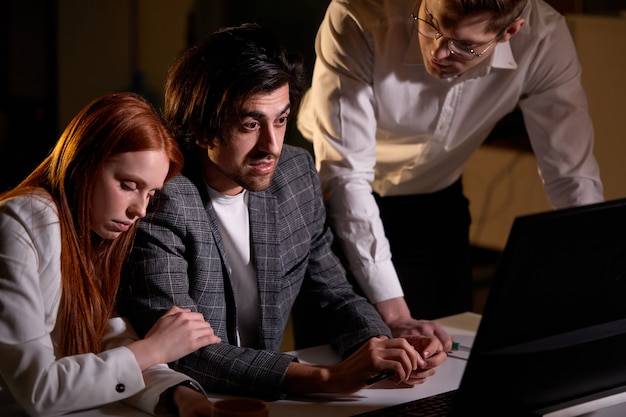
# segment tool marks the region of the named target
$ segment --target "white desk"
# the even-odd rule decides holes
[[[460,358],[450,357],[438,369],[435,375],[427,379],[426,383],[410,388],[382,388],[383,382],[351,395],[315,395],[272,402],[269,403],[271,417],[346,417],[356,414],[413,400],[457,388],[464,370],[466,361]],[[620,394],[595,403],[585,405],[553,414],[549,417],[626,417],[626,394]],[[465,346],[471,346],[480,320],[480,315],[472,313],[464,313],[438,320],[455,339]],[[105,417],[110,416],[137,417],[146,417],[147,414],[122,404],[113,404],[99,409],[73,413],[71,417]],[[328,345],[313,348],[290,352],[304,362],[319,364],[327,364],[336,363],[340,358]],[[0,416],[7,417],[22,416],[14,411],[0,407]],[[215,395],[211,394],[210,399],[216,400],[233,396]],[[459,352],[459,356],[467,356],[463,352]]]

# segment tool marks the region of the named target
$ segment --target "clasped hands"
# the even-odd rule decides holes
[[[398,386],[411,386],[425,382],[427,378],[435,374],[435,369],[445,361],[447,356],[444,346],[438,338],[432,336],[416,335],[389,339],[385,336],[381,336],[371,339],[347,359],[336,366],[339,368],[337,373],[339,381],[345,381],[346,385],[337,392],[350,393],[363,388],[367,385],[367,381],[382,372],[391,372],[391,376],[385,380],[385,384],[393,383]]]

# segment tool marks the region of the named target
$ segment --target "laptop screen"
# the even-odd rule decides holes
[[[626,238],[626,199],[518,217],[514,222],[490,292],[467,366],[456,397],[452,415],[511,416],[537,415],[626,389]]]

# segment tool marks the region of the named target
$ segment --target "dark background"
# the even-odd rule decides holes
[[[57,139],[65,126],[59,126],[58,89],[57,82],[59,49],[57,39],[59,6],[65,0],[5,0],[0,3],[0,107],[0,192],[15,185],[44,158]],[[185,36],[189,45],[219,26],[237,24],[246,21],[254,21],[273,28],[289,49],[303,53],[310,75],[314,58],[313,44],[317,27],[323,16],[328,1],[322,0],[255,0],[196,0],[188,21]],[[624,7],[623,0],[549,0],[560,12],[613,13]],[[293,125],[287,140],[304,147],[310,146],[301,140]],[[145,93],[140,79],[135,79],[130,75],[129,86],[138,92]],[[112,0],[124,7],[132,6],[136,0]],[[77,109],[87,103],[77,103]],[[220,12],[217,18],[215,12],[217,7]]]

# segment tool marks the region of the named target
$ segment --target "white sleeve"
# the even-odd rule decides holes
[[[376,162],[376,115],[374,109],[372,62],[374,53],[367,33],[363,31],[354,10],[349,10],[341,2],[331,2],[316,38],[316,60],[311,91],[307,93],[298,119],[299,127],[303,135],[312,135],[317,166],[320,176],[327,206],[329,219],[348,260],[350,269],[370,301],[374,303],[403,295],[399,280],[392,263],[389,244],[384,232],[377,205],[372,195],[372,184]]]
[[[86,354],[57,358],[52,333],[55,325],[60,295],[60,232],[57,215],[50,203],[29,197],[16,199],[0,205],[0,294],[2,307],[0,313],[0,379],[12,398],[29,415],[57,415],[72,411],[94,407],[121,400],[144,389],[143,377],[133,354],[127,349],[122,347],[97,354]]]
[[[525,123],[537,161],[546,192],[552,205],[556,208],[561,208],[596,203],[604,200],[602,184],[598,165],[593,153],[594,130],[581,80],[581,68],[570,32],[563,17],[559,15],[559,20],[551,32],[534,52],[534,56],[529,72],[528,88],[530,93],[520,100],[520,107],[523,112]]]
[[[158,415],[162,412],[167,413],[168,410],[161,410],[157,407],[160,397],[167,389],[184,381],[189,380],[194,381],[196,386],[201,389],[201,385],[188,376],[169,368],[167,364],[158,364],[149,368],[143,372],[143,377],[145,385],[145,389],[130,397],[122,401],[149,414]],[[103,349],[110,349],[127,345],[139,339],[131,324],[126,318],[117,317],[109,320],[109,330],[103,342]]]

